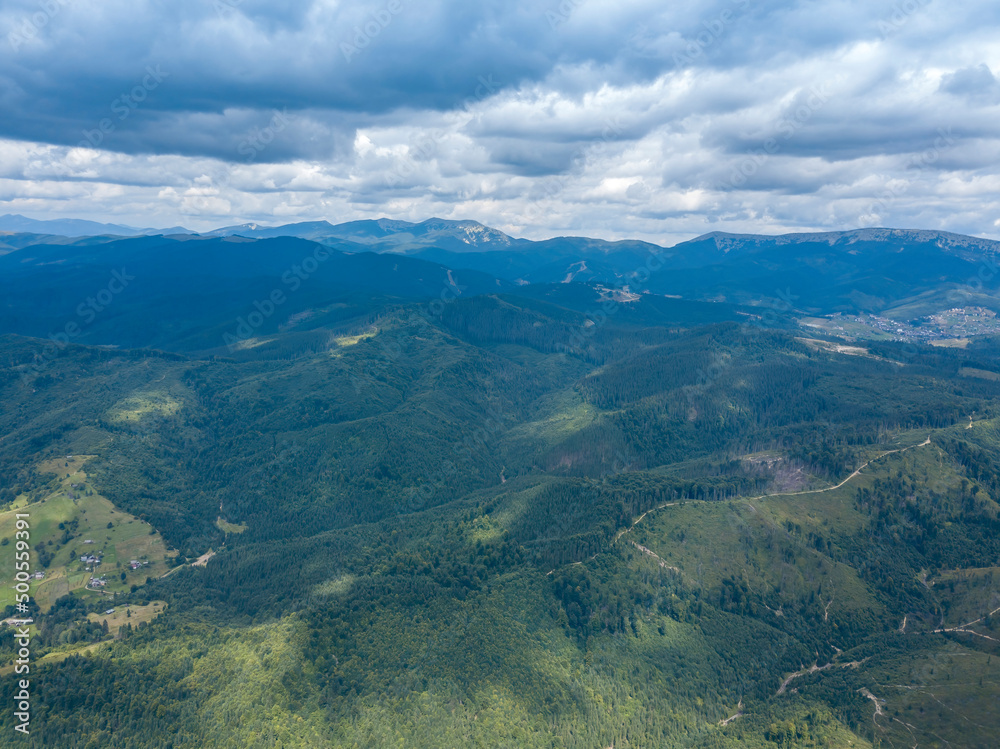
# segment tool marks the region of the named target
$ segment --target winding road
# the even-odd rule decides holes
[[[785,496],[802,496],[833,491],[842,487],[861,474],[862,471],[872,463],[892,454],[905,452],[915,448],[931,445],[931,440],[929,436],[924,442],[906,447],[884,452],[868,460],[841,482],[833,486],[818,489],[795,492],[781,492],[745,498],[735,498],[748,503],[752,501]],[[675,501],[660,505],[643,513],[627,528],[619,532],[615,538],[615,542],[619,541],[623,536],[635,528],[645,517],[651,513],[668,507],[681,505],[681,501]],[[692,499],[683,501],[702,502],[709,501]],[[757,510],[750,504],[751,509]]]

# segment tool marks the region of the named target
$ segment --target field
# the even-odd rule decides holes
[[[1000,374],[991,371],[970,367],[963,367],[959,372],[960,376],[991,380],[995,381],[1000,380]]]
[[[130,624],[134,628],[140,624],[149,622],[165,612],[167,605],[164,601],[153,601],[145,605],[128,604],[117,606],[112,614],[100,613],[90,613],[88,617],[89,621],[100,623],[107,622],[111,634],[117,637],[121,628],[126,624]]]
[[[68,456],[63,459],[51,459],[38,464],[38,473],[52,476],[43,499],[30,505],[19,499],[16,508],[0,513],[0,543],[14,541],[16,513],[30,514],[31,572],[44,572],[44,578],[32,580],[32,595],[43,611],[48,610],[56,599],[71,592],[94,599],[144,583],[147,577],[159,577],[171,567],[166,560],[171,556],[161,536],[147,523],[115,508],[113,504],[94,490],[83,467],[91,456]],[[13,603],[14,554],[12,545],[8,554],[0,554],[0,608]],[[107,585],[99,590],[91,590],[86,585],[94,575],[106,577]],[[79,560],[84,554],[101,557],[100,565],[89,565]],[[138,562],[137,569],[130,569],[133,561]]]
[[[245,525],[231,523],[219,517],[216,522],[217,527],[224,532],[227,533],[239,534],[245,532],[249,527]]]
[[[109,411],[108,416],[114,422],[139,422],[150,416],[171,416],[177,413],[182,407],[182,402],[170,394],[164,391],[151,391],[130,396],[115,404]]]

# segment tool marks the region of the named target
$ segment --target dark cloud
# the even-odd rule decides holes
[[[944,77],[941,83],[941,90],[950,94],[967,99],[971,102],[978,104],[995,105],[1000,103],[1000,83],[986,64],[976,65],[958,70]]]
[[[314,110],[316,122],[344,132],[376,115],[403,107],[448,110],[475,96],[481,78],[501,73],[506,85],[543,78],[560,58],[560,47],[541,11],[525,3],[416,2],[409,0],[347,3],[301,2],[279,6],[254,2],[181,0],[165,5],[144,3],[68,4],[61,7],[31,38],[21,33],[38,5],[15,2],[1,11],[9,42],[0,49],[0,92],[9,115],[0,121],[0,136],[77,144],[81,130],[114,115],[123,98],[134,111],[131,124],[144,120],[135,137],[110,138],[106,147],[125,152],[200,152],[224,157],[246,123],[233,119],[229,137],[219,144],[211,127],[228,125],[229,110]],[[296,140],[300,157],[325,157],[329,153]],[[166,76],[154,90],[141,90],[151,68]],[[190,124],[207,123],[211,137],[205,139]],[[225,118],[197,120],[194,115],[214,115]]]
[[[488,95],[553,80],[565,96],[586,96],[599,82],[621,85],[649,82],[671,69],[763,65],[776,56],[795,57],[835,47],[857,36],[857,14],[864,15],[863,27],[871,34],[877,15],[868,5],[840,0],[825,14],[815,12],[814,3],[738,0],[668,6],[644,0],[611,4],[590,0],[566,0],[548,5],[530,0],[425,0],[366,0],[348,3],[308,0],[280,4],[251,0],[176,0],[171,3],[51,0],[42,25],[31,19],[40,13],[34,0],[11,0],[0,10],[0,28],[8,40],[0,49],[0,97],[7,115],[0,122],[0,136],[70,145],[109,117],[117,128],[101,147],[128,153],[200,154],[234,160],[245,128],[256,127],[253,116],[234,115],[230,112],[311,111],[311,129],[328,131],[328,138],[291,138],[271,149],[266,159],[330,157],[330,140],[351,139],[355,128],[399,109],[449,111],[483,97],[481,79],[498,81]],[[150,69],[162,71],[165,79],[153,88],[144,87]],[[779,47],[773,43],[775,30],[788,28]],[[123,103],[131,110],[128,123],[120,119]]]
[[[493,139],[488,143],[492,164],[520,175],[534,177],[561,174],[569,170],[574,163],[582,159],[584,152],[583,145],[546,143],[543,147],[526,140],[502,139]]]
[[[981,0],[950,6],[925,0],[721,0],[667,4],[659,0],[294,0],[288,3],[245,0],[7,0],[0,8],[0,197],[13,213],[107,212],[109,221],[146,225],[162,209],[164,225],[359,218],[388,213],[408,219],[469,214],[515,233],[587,233],[665,240],[709,229],[821,228],[890,218],[964,230],[996,231],[1000,206],[997,28],[1000,6]],[[896,197],[869,209],[889,189]]]

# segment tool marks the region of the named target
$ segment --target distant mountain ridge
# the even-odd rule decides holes
[[[223,349],[224,334],[234,335],[236,321],[257,313],[263,315],[253,331],[264,337],[313,329],[345,319],[359,318],[398,303],[505,292],[514,285],[475,270],[454,270],[418,258],[363,252],[343,252],[306,239],[285,237],[250,239],[241,237],[151,236],[67,244],[41,243],[0,254],[0,332],[42,337],[65,331],[77,342],[138,347],[151,346],[178,351]]]
[[[273,227],[250,224],[226,227],[206,233],[207,236],[228,236],[237,235],[252,238],[268,238],[288,236],[323,242],[331,240],[344,240],[371,247],[380,252],[408,253],[431,247],[460,252],[478,252],[505,249],[528,244],[527,240],[515,239],[502,232],[475,221],[464,220],[458,221],[434,218],[418,223],[383,218],[372,220],[358,220],[335,225],[327,221],[303,222]]]
[[[153,228],[139,228],[116,224],[110,224],[78,219],[57,219],[43,220],[31,219],[18,214],[6,214],[0,217],[0,232],[28,233],[77,237],[108,235],[129,236],[181,234],[193,234],[194,232],[179,226],[161,229]]]
[[[899,241],[924,244],[935,243],[942,248],[975,250],[993,253],[1000,253],[1000,241],[935,230],[918,230],[883,228],[865,228],[845,231],[793,233],[778,235],[738,234],[723,232],[711,232],[675,246],[680,247],[697,243],[713,242],[720,251],[727,253],[734,249],[758,248],[806,243],[825,243],[831,246],[856,244],[861,242],[888,243]]]
[[[713,232],[668,248],[637,240],[610,241],[569,235],[538,241],[516,238],[477,222],[433,218],[417,223],[384,218],[333,224],[324,220],[269,227],[254,223],[226,227],[202,234],[175,234],[167,245],[154,236],[117,237],[105,234],[72,239],[50,234],[0,234],[0,254],[9,273],[39,251],[63,265],[98,256],[98,245],[112,244],[140,254],[168,246],[199,268],[214,265],[219,258],[255,257],[269,245],[284,252],[296,242],[309,242],[372,264],[378,255],[392,268],[398,260],[422,261],[438,266],[432,286],[397,287],[368,281],[362,286],[377,295],[410,298],[438,292],[442,270],[450,269],[463,278],[481,273],[483,291],[544,285],[576,285],[619,290],[630,296],[641,295],[743,306],[769,305],[797,315],[871,314],[913,320],[960,307],[980,307],[1000,313],[1000,295],[990,283],[1000,251],[999,241],[938,231],[877,228],[769,236]],[[347,293],[352,283],[330,276],[330,292]],[[239,274],[237,267],[219,271],[218,280]],[[162,258],[164,272],[172,272],[176,258]],[[73,294],[85,294],[85,288],[74,288]]]
[[[35,220],[16,214],[0,215],[0,233],[28,233],[51,236],[80,237],[109,235],[134,236],[184,234],[212,237],[240,236],[253,239],[291,237],[326,243],[350,251],[348,243],[357,245],[357,251],[392,252],[408,254],[516,252],[527,250],[561,256],[653,253],[683,264],[685,257],[700,265],[732,254],[743,255],[773,248],[807,244],[834,247],[868,243],[890,245],[895,242],[936,245],[945,250],[1000,254],[1000,241],[943,231],[922,229],[866,228],[839,231],[788,233],[776,235],[711,232],[669,247],[639,240],[607,240],[576,236],[560,236],[542,240],[517,238],[474,220],[452,220],[433,217],[417,223],[387,218],[357,220],[336,224],[323,220],[299,222],[274,226],[253,222],[223,227],[204,232],[195,232],[179,226],[166,228],[141,228],[76,219]]]

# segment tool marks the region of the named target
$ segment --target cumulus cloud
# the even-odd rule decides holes
[[[61,215],[202,229],[240,221],[343,220],[381,216],[476,218],[515,234],[537,237],[565,233],[644,238],[668,244],[707,230],[770,231],[841,228],[879,223],[997,234],[1000,82],[996,38],[1000,9],[982,0],[947,7],[924,0],[873,3],[860,0],[719,0],[669,4],[647,0],[486,0],[475,4],[456,0],[299,0],[281,5],[257,0],[46,0],[8,0],[0,11],[0,208],[42,218]]]

